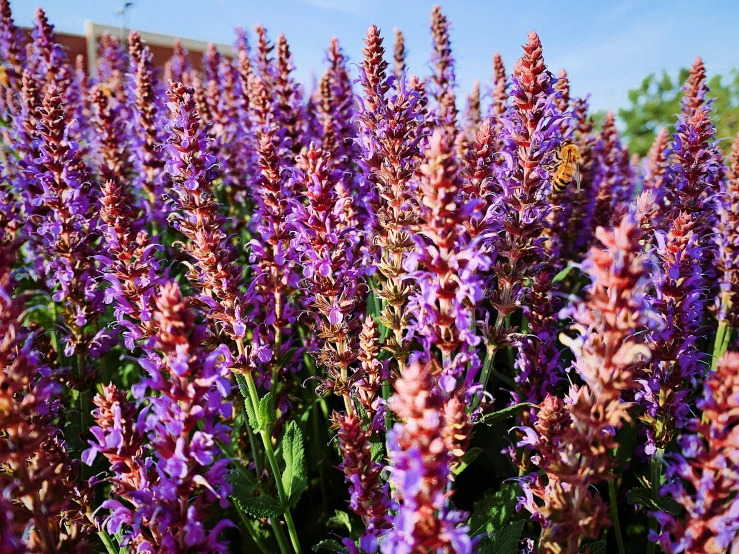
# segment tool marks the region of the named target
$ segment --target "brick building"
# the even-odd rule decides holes
[[[85,25],[84,34],[80,35],[56,32],[57,41],[65,48],[70,61],[74,63],[78,56],[82,55],[90,73],[93,74],[96,62],[98,38],[105,33],[116,36],[126,38],[129,31],[120,28],[86,21]],[[174,42],[176,37],[146,32],[140,32],[141,37],[149,46],[152,53],[154,67],[162,68],[172,55]],[[189,50],[191,64],[196,68],[200,69],[202,55],[206,50],[208,43],[204,41],[180,38],[183,47]],[[230,45],[216,44],[218,51],[228,56],[232,56],[232,49]],[[31,29],[23,29],[30,41]]]

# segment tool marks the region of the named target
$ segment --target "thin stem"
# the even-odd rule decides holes
[[[89,391],[80,387],[78,394],[78,402],[80,429],[80,433],[81,435],[85,433],[87,429],[87,417],[91,412]],[[77,354],[77,374],[78,382],[80,386],[84,379],[84,360],[82,354]],[[85,464],[81,464],[80,469],[80,474],[83,480],[86,480],[89,476],[88,466]]]
[[[483,364],[480,380],[482,387],[481,392],[484,394],[490,375],[497,347],[495,344],[489,343],[486,349],[486,355]],[[472,412],[480,405],[480,395],[474,398],[472,406]]]
[[[98,528],[97,533],[104,545],[108,554],[120,554],[129,552],[127,548],[116,548],[105,528]],[[86,516],[90,522],[97,527],[97,524],[94,517],[92,512],[89,507],[86,511]]]
[[[279,374],[279,369],[278,365],[281,357],[282,335],[282,321],[281,298],[281,293],[276,291],[274,292],[275,308],[274,338],[273,355],[273,364],[271,373],[272,387],[276,397],[278,392]]]
[[[257,441],[252,429],[248,420],[247,419],[245,427],[247,431],[247,435],[249,440],[252,453],[254,460],[256,472],[259,478],[261,477],[264,469],[260,454],[259,453]]]
[[[712,372],[716,369],[718,361],[724,354],[728,343],[726,339],[727,331],[730,337],[730,329],[729,329],[726,321],[719,321],[714,343],[713,354],[711,365]]]
[[[316,459],[318,467],[321,490],[321,499],[322,513],[325,513],[327,508],[327,495],[324,477],[325,473],[325,469],[324,465],[317,455]],[[315,444],[318,444],[320,433],[320,422],[319,420],[320,414],[317,408],[319,403],[314,402],[312,409],[312,414],[313,436]],[[316,448],[314,444],[314,451]]]
[[[381,393],[386,405],[392,393],[391,389],[391,385],[389,380],[382,381],[382,388]],[[385,417],[385,426],[388,431],[392,423],[392,416],[390,410],[386,410]]]
[[[271,518],[269,520],[281,551],[284,554],[289,554],[291,550],[286,538],[283,530],[278,519],[277,521]]]
[[[271,439],[271,432],[267,429],[260,429],[259,433],[261,437],[273,477],[277,488],[278,496],[282,505],[287,507],[288,499],[281,478],[281,472],[275,454]],[[296,553],[300,554],[301,552],[296,529],[289,509],[284,512],[285,521],[287,525],[291,540]],[[245,378],[254,410],[258,413],[259,401],[256,384],[251,372],[247,372]]]
[[[108,554],[118,554],[121,552],[116,548],[107,532],[103,529],[97,532],[98,535],[105,547]]]
[[[498,346],[491,341],[487,346],[486,358],[480,380],[481,386],[481,393],[485,393],[490,375],[490,370],[492,366],[492,361]],[[493,336],[497,338],[505,322],[506,317],[500,312],[497,312],[496,321],[494,327]],[[511,293],[509,287],[506,287],[501,294],[502,303],[507,303]],[[479,400],[474,400],[473,409],[477,408],[479,404]]]
[[[608,484],[609,493],[610,511],[611,518],[613,523],[617,546],[619,554],[625,554],[625,549],[619,521],[618,506],[616,499],[616,494],[615,477],[609,481]]]
[[[661,461],[663,450],[659,449],[656,453],[652,455],[650,464],[651,472],[651,496],[653,501],[657,502],[660,497],[661,472],[662,466],[662,461]],[[654,554],[656,550],[656,543],[650,541],[647,546],[646,550],[647,554]],[[653,518],[650,522],[650,529],[654,529],[656,526]]]
[[[271,554],[267,547],[254,531],[251,526],[251,524],[243,511],[237,504],[236,508],[243,525],[243,526],[247,531],[253,541],[262,553],[263,554]],[[289,554],[289,550],[288,552],[283,552],[283,554]]]

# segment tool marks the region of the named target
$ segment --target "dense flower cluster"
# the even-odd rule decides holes
[[[586,97],[572,95],[567,70],[547,68],[541,37],[530,31],[517,61],[493,54],[491,81],[460,90],[451,22],[440,5],[431,9],[429,71],[410,67],[405,36],[396,28],[391,53],[378,26],[369,25],[361,54],[329,40],[323,69],[311,88],[296,80],[295,55],[285,35],[237,29],[232,52],[212,44],[198,54],[176,40],[167,62],[137,34],[99,36],[91,74],[84,56],[70,61],[42,9],[28,33],[15,25],[8,0],[0,0],[0,553],[226,553],[466,554],[496,552],[725,552],[739,549],[737,438],[739,287],[739,136],[724,159],[704,63],[698,57],[689,72],[675,127],[660,130],[646,159],[632,157],[611,111],[598,131]]]
[[[540,404],[534,429],[528,429],[525,442],[539,450],[531,461],[544,471],[545,477],[535,473],[525,481],[526,497],[523,504],[544,527],[539,548],[543,552],[559,552],[558,545],[567,544],[567,552],[578,552],[582,536],[594,539],[608,522],[605,505],[591,486],[613,478],[611,471],[614,465],[611,453],[618,445],[614,431],[630,422],[629,404],[624,398],[635,386],[635,370],[649,359],[651,354],[644,344],[644,331],[654,326],[654,315],[646,297],[647,274],[639,242],[640,232],[628,215],[613,232],[599,227],[596,235],[605,249],[592,247],[585,266],[592,279],[588,300],[572,307],[571,314],[578,337],[566,339],[575,356],[575,367],[584,382],[582,386],[572,386],[565,400],[550,395]],[[541,507],[534,502],[534,497],[541,499]]]

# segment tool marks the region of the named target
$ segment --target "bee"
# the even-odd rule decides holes
[[[550,174],[552,182],[552,189],[553,193],[560,193],[564,192],[569,184],[574,180],[579,193],[580,187],[580,165],[581,159],[579,151],[577,147],[572,140],[567,139],[562,142],[554,152],[552,163],[546,168]]]
[[[106,97],[110,98],[113,96],[113,92],[112,88],[109,84],[105,83],[98,84],[98,88],[103,92]]]

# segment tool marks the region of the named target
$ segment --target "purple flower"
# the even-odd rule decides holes
[[[210,552],[228,552],[227,545],[218,538],[224,526],[233,525],[225,519],[210,530],[204,524],[214,503],[227,508],[231,487],[226,478],[228,460],[220,459],[216,442],[227,442],[231,428],[222,419],[230,417],[228,369],[231,359],[225,346],[208,353],[201,346],[207,335],[205,328],[195,324],[195,313],[189,308],[176,283],[168,282],[159,289],[152,317],[158,332],[148,340],[147,357],[141,360],[141,366],[149,375],[133,391],[138,400],[148,402],[149,410],[140,412],[134,424],[135,407],[119,398],[98,399],[96,442],[92,442],[86,457],[90,460],[97,451],[119,464],[113,464],[115,488],[120,500],[108,500],[103,507],[114,510],[106,524],[111,534],[123,530],[124,544],[149,545],[153,549],[192,549]],[[151,454],[145,455],[137,450],[144,433],[151,447]]]
[[[471,554],[472,542],[468,534],[469,529],[465,524],[467,515],[450,509],[447,502],[447,485],[450,478],[449,464],[452,458],[441,436],[445,423],[442,414],[443,398],[429,371],[429,366],[415,362],[405,368],[399,379],[395,382],[396,393],[391,397],[390,407],[404,423],[396,423],[388,435],[390,481],[395,485],[396,514],[391,517],[392,527],[381,544],[382,554],[403,554],[424,551],[448,551],[460,554]]]
[[[691,419],[687,427],[688,432],[679,439],[681,452],[667,456],[666,480],[661,492],[663,496],[670,496],[683,507],[684,517],[676,517],[664,512],[657,513],[656,517],[661,526],[660,534],[653,532],[651,538],[669,554],[681,552],[725,552],[729,550],[739,531],[739,507],[736,498],[739,487],[739,453],[737,449],[736,430],[739,394],[739,354],[730,351],[717,363],[717,369],[709,374],[703,395],[697,404],[703,415]]]

